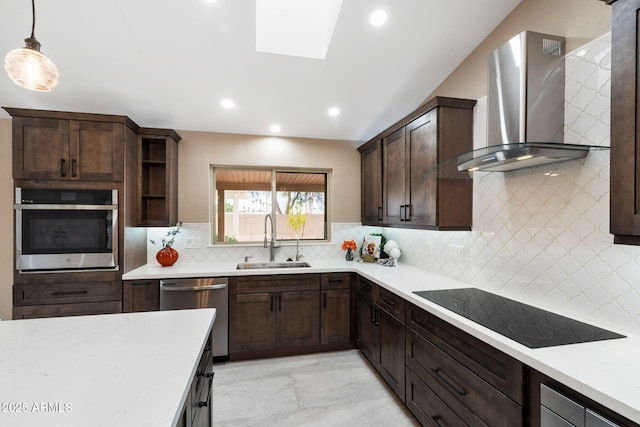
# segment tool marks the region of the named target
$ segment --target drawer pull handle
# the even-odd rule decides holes
[[[381,296],[382,301],[391,306],[395,306],[395,302],[383,296],[382,298]]]
[[[362,282],[360,284],[360,288],[362,288],[366,290],[371,290],[372,288],[373,287],[369,284]]]
[[[443,425],[440,422],[441,417],[439,415],[435,415],[431,417],[435,424],[439,426]]]
[[[207,407],[210,399],[211,395],[212,384],[215,372],[211,372],[211,373],[206,374],[206,376],[209,380],[207,398],[205,401],[199,401],[198,404],[198,408],[205,407]]]
[[[84,295],[88,293],[88,291],[86,290],[81,290],[77,291],[56,291],[51,293],[50,296],[67,296],[80,295]]]
[[[441,370],[439,369],[441,368],[431,368],[432,372],[444,383],[451,389],[461,396],[464,396],[468,393],[461,388],[455,385],[443,375]]]

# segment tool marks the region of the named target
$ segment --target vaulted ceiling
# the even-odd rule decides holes
[[[325,60],[256,52],[256,0],[218,0],[212,3],[201,0],[36,0],[36,36],[42,45],[42,52],[55,62],[60,72],[60,84],[50,93],[31,92],[16,86],[6,75],[0,76],[0,106],[126,115],[142,126],[231,133],[267,135],[272,124],[281,125],[280,135],[301,137],[365,141],[416,108],[501,21],[521,0],[343,0]],[[1,0],[0,5],[0,55],[22,46],[31,29],[31,3],[27,0]],[[383,26],[375,27],[369,23],[369,16],[375,9],[386,9],[389,18]],[[234,107],[226,109],[220,106],[223,99],[233,100]],[[328,116],[327,110],[334,106],[340,109],[339,116]]]

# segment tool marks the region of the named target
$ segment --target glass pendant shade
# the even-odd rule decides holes
[[[39,91],[48,92],[57,85],[59,74],[57,68],[53,62],[39,51],[40,43],[34,38],[29,38],[25,39],[26,46],[10,51],[6,56],[4,62],[4,68],[11,80],[21,87],[32,90]]]

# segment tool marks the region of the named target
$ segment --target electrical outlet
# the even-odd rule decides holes
[[[190,237],[185,240],[185,248],[191,248],[193,249],[202,248],[202,238],[200,237]]]
[[[460,245],[450,244],[449,243],[449,248],[450,256],[454,261],[463,262],[464,262],[464,251],[465,247]]]

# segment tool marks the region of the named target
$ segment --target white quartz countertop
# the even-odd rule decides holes
[[[468,284],[409,266],[383,267],[375,264],[338,260],[308,261],[310,268],[243,270],[236,270],[236,263],[179,263],[169,268],[153,264],[143,266],[123,275],[123,280],[155,279],[189,277],[209,277],[332,272],[355,272],[394,292],[407,300],[541,372],[551,377],[633,421],[640,423],[640,336],[634,335],[581,318],[575,319],[623,334],[626,338],[534,349],[529,348],[412,293],[414,291],[473,287]]]
[[[8,426],[175,426],[187,397],[190,385],[215,318],[215,309],[150,312],[5,321],[0,322],[0,426]]]

